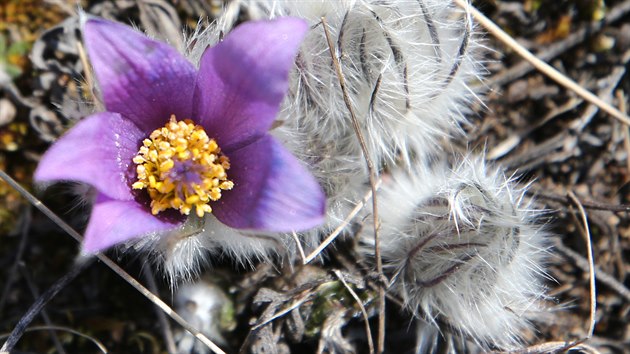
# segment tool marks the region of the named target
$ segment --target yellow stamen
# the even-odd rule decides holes
[[[228,179],[226,172],[230,167],[228,157],[223,155],[216,142],[208,137],[203,127],[194,124],[191,120],[177,121],[173,114],[166,126],[155,130],[144,141],[133,161],[137,166],[136,170],[138,180],[131,185],[133,189],[146,189],[151,199],[151,210],[154,215],[169,208],[177,209],[183,214],[188,215],[194,208],[197,215],[202,218],[204,214],[213,211],[208,202],[220,200],[222,191],[233,189],[234,183]]]

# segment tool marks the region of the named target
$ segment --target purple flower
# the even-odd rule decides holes
[[[245,23],[234,30],[221,42],[204,53],[198,70],[172,47],[148,38],[129,27],[100,19],[90,19],[85,23],[83,34],[107,111],[89,116],[81,121],[55,143],[44,155],[35,173],[35,180],[41,182],[64,180],[84,182],[95,187],[98,192],[85,235],[84,252],[95,252],[131,239],[176,228],[191,211],[200,216],[211,211],[221,222],[233,228],[271,232],[299,231],[313,227],[324,221],[325,195],[312,175],[268,133],[288,86],[288,73],[307,28],[306,22],[295,18],[283,18],[278,20]]]

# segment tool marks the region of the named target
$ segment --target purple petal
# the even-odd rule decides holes
[[[102,193],[114,199],[125,200],[134,199],[131,193],[129,177],[134,174],[132,158],[138,151],[140,142],[145,136],[133,123],[123,118],[118,113],[102,112],[88,117],[79,122],[57,141],[50,148],[43,156],[34,175],[34,179],[38,182],[59,181],[63,180],[84,182],[95,187]]]
[[[134,201],[124,201],[112,200],[101,195],[97,199],[93,208],[89,223],[86,230],[83,245],[83,251],[87,253],[93,253],[101,251],[113,245],[144,236],[151,233],[169,230],[175,228],[178,224],[165,221],[152,215],[148,209]]]
[[[251,144],[227,154],[231,162],[231,168],[228,172],[228,177],[236,183],[232,190],[224,192],[222,198],[216,203],[212,205],[214,214],[220,221],[233,228],[279,232],[300,231],[316,226],[324,221],[325,199],[322,189],[314,178],[297,159],[293,156],[273,138],[268,135]]]
[[[273,21],[248,22],[233,30],[224,41],[206,50],[201,60],[194,101],[195,105],[194,116],[208,132],[225,149],[235,148],[243,146],[260,137],[268,131],[278,112],[279,106],[288,88],[288,73],[293,63],[301,41],[309,27],[305,22],[296,18],[283,18]]]
[[[172,113],[180,119],[191,118],[192,110],[192,101],[196,71],[192,64],[188,61],[172,47],[164,43],[152,40],[127,26],[100,19],[89,19],[85,25],[83,32],[88,53],[102,92],[105,105],[108,111],[116,112],[136,123],[144,131],[151,131],[164,125]]]

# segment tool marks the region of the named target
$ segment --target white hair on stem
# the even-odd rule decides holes
[[[164,270],[172,286],[175,287],[178,283],[198,278],[203,267],[212,264],[211,259],[215,260],[225,257],[232,260],[235,264],[245,267],[252,267],[259,261],[270,261],[275,258],[282,258],[286,253],[289,236],[282,234],[264,234],[238,230],[229,227],[223,224],[212,215],[208,213],[202,220],[195,217],[189,217],[184,225],[173,231],[151,235],[140,240],[130,242],[133,247],[141,251],[145,250],[154,255],[157,265]]]
[[[547,252],[546,232],[534,220],[542,212],[532,208],[530,203],[524,199],[524,188],[519,189],[514,181],[496,170],[486,167],[483,159],[466,157],[451,169],[445,164],[437,164],[430,168],[423,166],[410,171],[398,170],[382,186],[378,201],[381,220],[381,249],[384,267],[392,279],[391,290],[400,296],[408,309],[428,323],[440,328],[444,325],[454,332],[484,348],[514,349],[520,342],[524,332],[531,329],[530,321],[536,313],[541,311],[541,300],[545,298],[545,289],[541,281],[545,274],[541,266]],[[372,258],[373,241],[369,224],[361,235],[362,253]]]

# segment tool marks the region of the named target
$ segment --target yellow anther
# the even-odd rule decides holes
[[[196,195],[192,195],[186,198],[186,201],[185,199],[186,204],[197,204],[200,200],[200,199],[199,195],[195,194]]]
[[[197,215],[202,218],[205,213],[209,213],[213,210],[208,203],[219,199],[223,190],[231,190],[235,184],[227,178],[226,171],[229,167],[229,159],[221,153],[220,149],[215,141],[209,138],[203,128],[189,120],[177,121],[173,114],[164,127],[155,130],[144,140],[137,154],[132,160],[137,166],[136,170],[138,180],[132,184],[132,189],[142,189],[146,188],[151,199],[151,211],[154,215],[169,208],[177,209],[183,214],[188,215],[194,208]]]
[[[203,217],[204,213],[210,213],[212,212],[212,208],[207,204],[197,204],[196,207],[196,212],[199,217]]]
[[[149,186],[154,189],[157,183],[156,176],[154,175],[150,175],[148,176]]]
[[[173,168],[174,166],[174,161],[171,159],[167,159],[169,160],[163,161],[160,165],[160,170],[163,171],[167,171]]]

